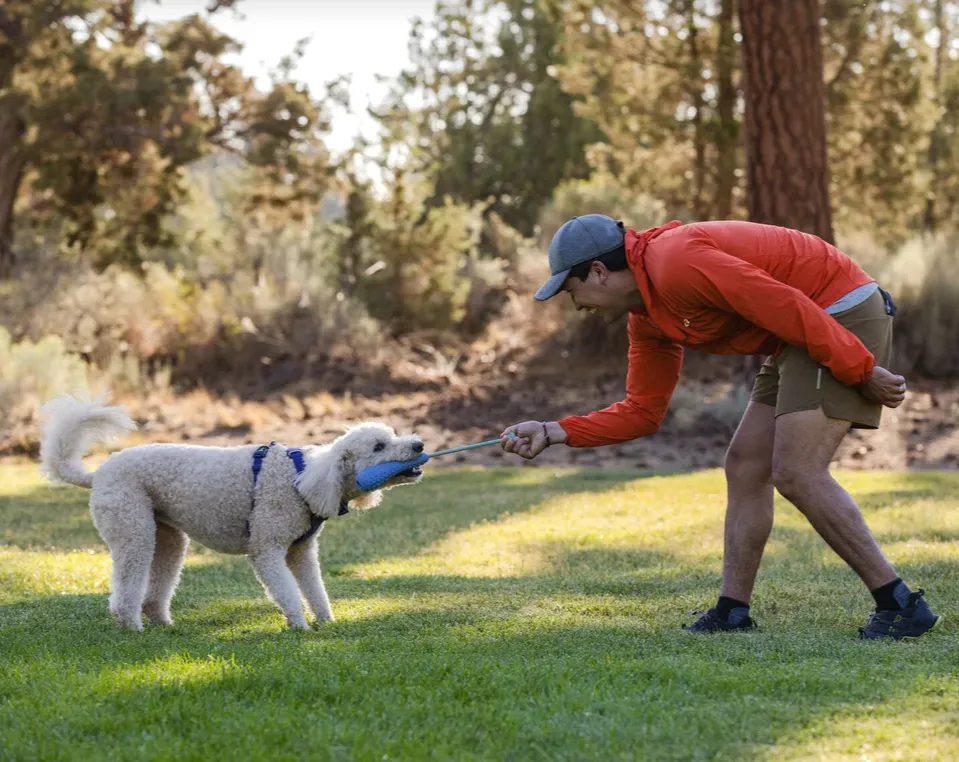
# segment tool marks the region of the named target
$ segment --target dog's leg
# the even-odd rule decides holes
[[[309,609],[317,621],[330,621],[334,619],[328,595],[323,582],[318,561],[317,541],[315,536],[306,541],[292,545],[287,552],[286,561],[288,567],[294,576],[301,592],[307,603]]]
[[[170,614],[170,604],[179,580],[181,569],[187,553],[189,538],[182,531],[162,523],[157,523],[156,545],[151,568],[147,596],[143,606],[143,613],[155,624],[173,624]]]
[[[146,594],[155,547],[156,523],[154,517],[152,503],[146,495],[125,495],[123,503],[91,501],[91,508],[97,528],[109,548],[112,561],[112,588],[109,607],[112,615],[118,623],[130,629],[143,631],[141,612]]]
[[[258,578],[270,597],[285,614],[289,627],[296,629],[309,629],[295,579],[285,562],[285,548],[270,548],[250,553],[251,563]]]

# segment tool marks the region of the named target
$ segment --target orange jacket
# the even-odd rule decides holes
[[[708,222],[683,225],[676,221],[641,232],[626,230],[627,260],[645,306],[631,310],[628,320],[629,347],[625,400],[587,415],[560,419],[571,447],[590,447],[626,441],[654,433],[659,428],[680,375],[684,346],[715,354],[776,354],[787,344],[805,347],[813,359],[827,368],[845,385],[858,385],[869,380],[875,360],[863,343],[823,310],[850,291],[873,280],[845,254],[815,236],[780,227],[735,221]]]

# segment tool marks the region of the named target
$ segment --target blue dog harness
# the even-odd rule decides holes
[[[254,489],[262,467],[263,461],[272,447],[277,446],[275,441],[267,445],[263,445],[257,448],[253,455],[252,463],[253,483]],[[287,455],[293,463],[298,476],[305,471],[305,457],[301,448],[287,448]],[[303,535],[295,540],[293,544],[297,544],[306,541],[316,533],[327,518],[318,516],[311,512],[310,529]],[[338,515],[342,516],[348,513],[348,503],[344,500],[339,507]],[[246,523],[246,531],[245,536],[250,537],[250,523],[249,519]],[[255,494],[252,505],[255,509]]]

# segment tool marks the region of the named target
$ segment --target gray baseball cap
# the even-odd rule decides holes
[[[625,237],[625,229],[623,223],[601,214],[590,214],[571,218],[559,228],[552,238],[549,248],[549,261],[551,276],[536,293],[534,298],[539,301],[545,301],[559,293],[574,266],[594,259],[624,245]]]

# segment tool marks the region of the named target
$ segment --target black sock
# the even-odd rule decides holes
[[[724,596],[719,596],[716,608],[716,613],[719,618],[723,620],[727,620],[728,616],[732,609],[737,608],[744,608],[749,609],[749,604],[741,601]]]
[[[898,576],[896,579],[882,586],[871,591],[876,603],[876,611],[898,611],[903,609],[908,601],[908,597],[911,592]]]

